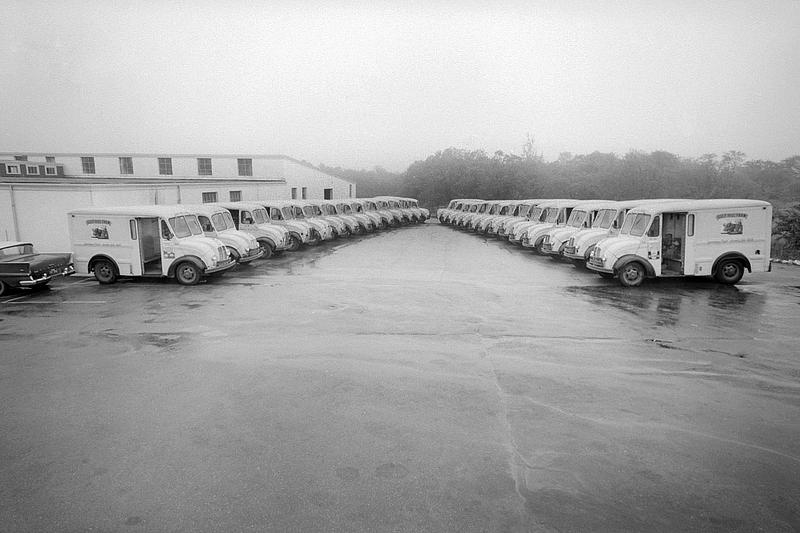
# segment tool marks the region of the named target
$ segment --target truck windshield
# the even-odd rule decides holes
[[[213,227],[217,231],[222,231],[228,229],[227,224],[222,213],[217,213],[211,216],[211,220]]]
[[[307,217],[312,217],[316,215],[313,206],[305,206],[302,210]]]
[[[528,214],[531,209],[532,206],[528,205],[521,205],[517,208],[516,212],[516,216],[524,217]]]
[[[312,212],[313,212],[315,216],[322,216],[323,214],[321,209],[320,206],[316,205],[313,205],[312,208]]]
[[[546,209],[541,221],[548,223],[555,223],[558,219],[560,209],[555,207],[550,207]]]
[[[226,222],[226,227],[229,228],[235,228],[235,224],[232,217],[231,213],[227,211],[223,212],[223,216]]]
[[[305,218],[302,208],[298,206],[293,206],[292,209],[293,215],[295,219],[301,219]]]
[[[629,234],[633,236],[642,236],[647,228],[651,217],[649,215],[641,213],[630,213],[626,217],[619,234]]]
[[[588,214],[587,211],[579,210],[573,210],[567,223],[568,226],[577,228],[581,227],[584,223]]]
[[[266,210],[262,208],[258,208],[253,210],[253,215],[255,223],[259,224],[263,224],[267,222],[268,218]]]
[[[184,216],[180,216],[176,217],[169,218],[169,223],[174,233],[178,238],[183,238],[188,237],[193,234]],[[199,223],[197,223],[198,230],[202,233]],[[197,222],[196,219],[193,221]]]
[[[276,208],[271,208],[270,211],[272,220],[283,220],[282,214],[280,210]]]
[[[351,206],[353,210],[359,213],[363,212],[363,208],[362,205],[355,203],[354,202]]]
[[[610,228],[616,216],[616,210],[612,209],[606,209],[599,211],[594,220],[591,227],[593,228],[608,229]]]
[[[195,215],[191,215],[185,217],[191,232],[194,235],[203,235],[203,230],[196,216]]]
[[[281,211],[286,220],[295,218],[292,211],[292,208],[288,207],[285,207],[281,209]]]

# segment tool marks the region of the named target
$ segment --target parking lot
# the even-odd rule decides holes
[[[47,290],[12,294],[0,300],[0,531],[791,531],[800,529],[800,365],[797,355],[800,268],[776,264],[772,273],[748,275],[734,288],[699,279],[650,281],[636,290],[500,242],[430,223],[327,244],[243,266],[196,288],[169,281],[124,281],[107,287],[79,276],[57,281]]]

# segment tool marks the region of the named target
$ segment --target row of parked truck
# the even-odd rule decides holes
[[[404,225],[424,223],[429,217],[428,209],[420,208],[416,199],[395,197],[376,197],[355,199],[286,201],[224,202],[195,205],[161,205],[83,208],[68,212],[74,266],[76,273],[93,274],[101,284],[113,283],[120,277],[170,277],[185,285],[197,284],[206,276],[222,273],[235,265],[314,245],[337,238],[346,238]]]
[[[436,213],[441,223],[482,234],[491,235],[551,257],[570,261],[606,277],[616,277],[624,286],[639,286],[647,277],[712,276],[720,283],[736,284],[746,272],[763,272],[771,270],[770,258],[772,207],[768,202],[745,199],[648,199],[624,201],[555,199],[499,200],[455,199]]]

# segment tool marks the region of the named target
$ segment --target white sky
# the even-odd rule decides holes
[[[314,162],[362,169],[378,165],[397,171],[446,147],[520,152],[527,134],[534,135],[538,148],[549,161],[565,150],[574,153],[666,150],[687,157],[736,149],[753,159],[779,160],[800,153],[800,0],[738,1],[480,1],[364,2],[236,1],[108,1],[1,2],[0,105],[3,123],[0,151],[148,153],[280,153]]]

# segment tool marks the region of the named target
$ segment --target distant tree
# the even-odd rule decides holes
[[[780,210],[774,214],[773,236],[777,238],[781,248],[782,255],[791,255],[796,256],[800,250],[800,203]]]

